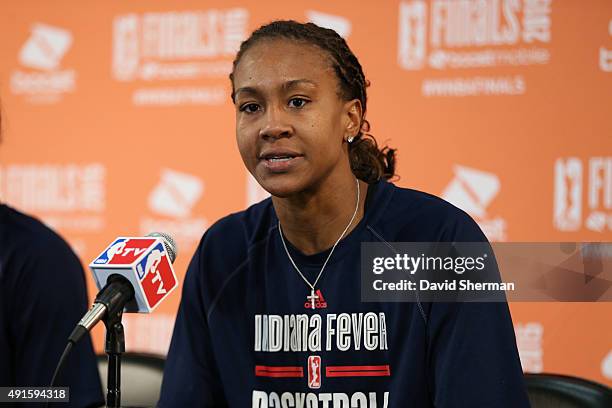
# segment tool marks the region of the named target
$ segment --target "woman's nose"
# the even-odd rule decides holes
[[[259,133],[259,136],[265,138],[275,138],[290,137],[293,133],[293,127],[288,122],[281,109],[275,108],[271,108],[266,111],[264,124]]]

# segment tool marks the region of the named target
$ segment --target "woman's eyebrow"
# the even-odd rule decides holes
[[[316,88],[317,86],[316,82],[308,79],[296,79],[294,80],[290,80],[283,83],[281,87],[283,91],[287,91],[293,89],[302,85],[310,86]],[[241,87],[235,90],[234,97],[238,96],[241,93],[252,95],[259,95],[260,93],[257,87],[249,86],[244,86],[246,87]]]
[[[257,95],[259,93],[256,88],[246,86],[248,87],[242,87],[235,90],[233,94],[235,98],[239,93],[244,93],[253,95]]]

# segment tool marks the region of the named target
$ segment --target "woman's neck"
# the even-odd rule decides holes
[[[305,254],[310,255],[326,250],[333,246],[344,230],[355,212],[357,196],[357,183],[351,173],[352,179],[346,179],[340,182],[332,182],[324,183],[315,191],[302,193],[293,197],[285,198],[272,197],[274,207],[281,224],[283,233],[293,246]],[[356,216],[346,232],[345,236],[351,232],[363,217],[365,200],[368,184],[359,180],[359,205]]]

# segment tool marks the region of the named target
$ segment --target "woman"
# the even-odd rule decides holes
[[[487,241],[471,217],[439,198],[413,190],[399,188],[386,181],[394,175],[394,151],[378,148],[372,138],[366,137],[366,80],[358,61],[342,38],[331,30],[291,21],[277,21],[257,29],[240,47],[231,76],[238,146],[246,168],[273,197],[217,222],[205,234],[189,268],[165,371],[160,406],[303,407],[528,407],[509,312],[505,303],[476,304],[472,303],[365,303],[360,300],[360,243],[404,241]]]

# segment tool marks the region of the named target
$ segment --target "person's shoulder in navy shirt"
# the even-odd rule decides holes
[[[269,198],[243,211],[221,219],[206,232],[188,270],[164,377],[160,406],[250,406],[251,400],[274,405],[277,398],[292,407],[289,402],[305,397],[320,399],[319,404],[330,395],[336,402],[345,398],[360,400],[364,391],[372,392],[381,406],[386,400],[390,407],[528,407],[510,314],[506,303],[365,303],[360,301],[360,242],[486,242],[486,237],[469,215],[440,198],[416,190],[400,188],[383,180],[369,185],[364,217],[357,227],[339,243],[319,283],[328,305],[326,309],[304,310],[305,286],[289,262],[280,242],[276,214]],[[336,335],[327,326],[329,317],[347,313],[357,320],[368,312],[384,317],[388,349],[367,351],[363,346],[345,351],[324,348],[295,351],[262,352],[253,349],[253,323],[267,316],[278,316],[289,321],[298,315],[321,316],[323,334]],[[389,376],[345,378],[329,377],[322,370],[323,382],[321,389],[310,389],[304,379],[258,377],[256,367],[302,366],[310,354],[320,356],[322,365],[373,366],[383,364],[391,368]],[[311,255],[303,255],[288,243],[292,256],[305,273],[317,274],[329,251]],[[343,406],[334,402],[330,407]]]
[[[71,331],[86,311],[88,303],[84,273],[79,260],[66,243],[57,234],[37,220],[0,203],[0,349],[3,356],[0,360],[0,386],[48,386]],[[104,402],[96,361],[90,337],[88,335],[73,349],[56,381],[56,385],[70,387],[70,403],[61,406],[80,407],[101,406]]]

